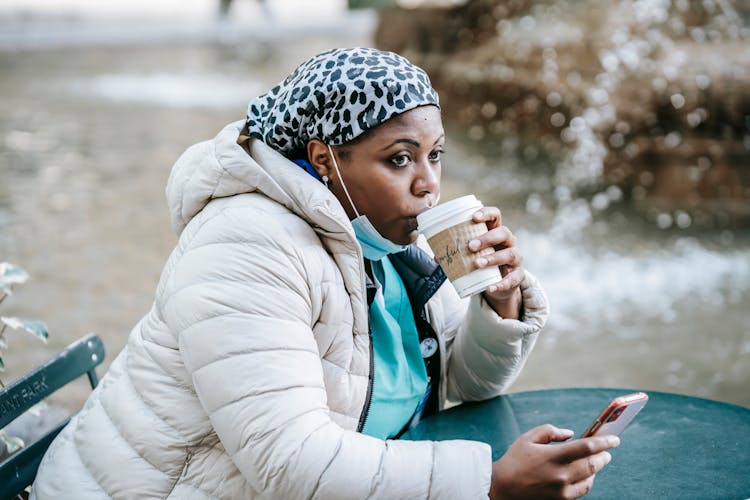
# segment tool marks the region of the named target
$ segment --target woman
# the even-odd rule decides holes
[[[174,167],[166,190],[179,242],[164,268],[152,310],[134,328],[124,349],[80,413],[58,437],[46,455],[32,492],[38,498],[442,498],[446,499],[553,495],[572,497],[586,492],[615,442],[599,437],[549,447],[545,443],[570,439],[571,432],[544,425],[525,434],[493,465],[488,445],[471,441],[417,442],[390,440],[425,414],[444,408],[448,401],[482,400],[497,395],[516,378],[547,317],[546,297],[534,278],[521,267],[521,255],[497,208],[485,207],[473,217],[491,229],[471,249],[496,248],[491,257],[477,260],[477,266],[501,265],[504,279],[468,301],[460,300],[417,236],[416,215],[435,204],[439,196],[440,162],[444,140],[437,95],[423,71],[397,55],[372,49],[337,49],[311,58],[274,89],[250,102],[246,120],[228,125],[214,140],[189,147]]]

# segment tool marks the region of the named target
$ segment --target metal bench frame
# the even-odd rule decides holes
[[[95,367],[102,363],[105,354],[103,342],[98,336],[91,334],[73,343],[53,358],[6,387],[0,390],[0,430],[30,408],[48,396],[85,373],[93,389],[99,383]],[[52,441],[68,422],[69,418],[53,429],[0,463],[0,499],[13,498],[33,482],[40,463],[44,454]]]

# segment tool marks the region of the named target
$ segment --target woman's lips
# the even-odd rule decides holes
[[[419,209],[414,215],[406,216],[407,226],[410,231],[414,231],[418,230],[417,216],[422,213],[430,209],[432,207],[427,206]]]

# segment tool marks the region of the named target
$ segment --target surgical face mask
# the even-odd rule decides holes
[[[355,206],[349,194],[338,166],[331,146],[327,145],[335,169],[340,180],[345,194],[356,216],[351,222],[357,239],[361,246],[365,257],[370,260],[379,260],[389,254],[397,253],[405,250],[409,245],[400,245],[392,242],[381,235],[364,214],[360,215]]]

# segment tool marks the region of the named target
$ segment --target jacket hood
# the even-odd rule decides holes
[[[167,185],[166,194],[173,230],[179,235],[191,219],[197,214],[213,199],[248,193],[259,192],[279,203],[307,221],[315,230],[335,239],[355,239],[351,224],[339,202],[327,188],[295,164],[259,140],[251,139],[249,143],[250,155],[237,141],[245,121],[238,121],[228,125],[212,140],[196,144],[187,149],[173,166]]]

